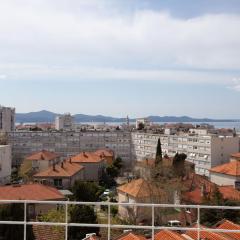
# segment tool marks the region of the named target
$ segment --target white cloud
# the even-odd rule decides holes
[[[234,91],[239,91],[240,93],[240,78],[233,78],[232,80],[232,84],[228,87],[231,89],[236,90]]]
[[[4,74],[0,74],[0,79],[6,79],[8,77]]]
[[[5,72],[10,79],[33,79],[48,75],[48,79],[68,78],[83,79],[113,79],[172,80],[200,82],[220,82],[226,84],[230,83],[233,77],[231,73],[222,74],[215,71],[201,71],[202,69],[213,70],[217,69],[230,71],[234,69],[240,71],[240,20],[240,16],[223,14],[208,15],[187,19],[177,19],[164,12],[137,10],[133,14],[115,13],[113,5],[97,1],[78,1],[72,0],[71,2],[62,0],[57,1],[39,0],[34,1],[24,0],[20,2],[16,0],[0,2],[0,71]]]

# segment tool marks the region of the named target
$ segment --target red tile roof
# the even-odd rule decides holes
[[[224,199],[229,199],[235,201],[240,201],[240,191],[239,191],[232,186],[219,186],[218,188],[221,193],[222,194]]]
[[[164,196],[166,195],[165,191],[164,191],[155,185],[155,184],[148,182],[145,180],[141,178],[140,179],[134,180],[121,186],[117,188],[118,191],[126,193],[134,197],[142,198],[146,197],[157,196]]]
[[[34,184],[11,185],[9,186],[0,186],[0,199],[3,200],[60,200],[65,199],[64,195],[60,193],[57,189],[49,186],[34,183]]]
[[[218,225],[217,223],[217,228],[219,229],[236,230],[240,230],[240,225],[234,223],[228,220],[224,220],[226,219],[222,220]],[[240,239],[240,233],[229,232],[227,233],[220,233],[223,234],[226,236],[230,237],[231,239],[238,240]]]
[[[235,201],[240,201],[240,191],[239,191],[235,189],[231,186],[217,186],[216,184],[216,186],[222,195],[224,199],[227,199]],[[194,189],[194,190],[186,192],[183,195],[183,200],[196,204],[202,204],[203,202],[202,194],[201,192],[202,190],[198,187]],[[210,196],[212,195],[209,195],[213,192],[213,188],[209,191],[211,192],[207,191],[203,194]]]
[[[205,240],[228,240],[230,239],[218,233],[212,232],[201,230],[200,233],[200,239]],[[190,237],[194,240],[198,240],[198,231],[194,230],[187,230],[185,234]],[[195,229],[198,226],[194,226]],[[204,226],[202,226],[200,227],[204,228]]]
[[[98,163],[104,161],[104,158],[103,158],[96,154],[92,152],[81,152],[81,153],[72,157],[71,156],[71,161],[77,163]]]
[[[131,232],[127,234],[123,234],[125,235],[119,237],[119,238],[116,239],[118,240],[145,240],[147,239],[143,236],[134,234],[134,233]]]
[[[26,160],[48,160],[48,161],[56,159],[58,156],[59,158],[59,155],[53,152],[48,151],[46,150],[42,150],[42,151],[34,153],[27,157]]]
[[[186,240],[186,238],[185,238],[181,235],[179,233],[168,230],[162,230],[157,233],[155,235],[154,239],[157,240]]]
[[[100,150],[95,150],[97,151],[93,152],[99,156],[103,155],[101,156],[105,157],[103,156],[109,157],[113,157],[114,156],[114,152],[112,150],[108,149],[98,149]]]
[[[240,158],[240,152],[236,153],[231,154],[231,157],[238,158]]]
[[[71,177],[78,173],[80,171],[84,169],[84,167],[79,164],[70,162],[68,161],[63,161],[63,162],[58,164],[54,166],[49,167],[49,168],[38,173],[33,176],[38,178],[46,177]]]
[[[223,174],[234,176],[240,176],[240,161],[236,160],[235,161],[231,161],[231,162],[214,167],[209,170],[212,172]]]
[[[36,240],[64,240],[65,238],[65,227],[59,227],[43,225],[34,225],[32,226],[34,238]]]

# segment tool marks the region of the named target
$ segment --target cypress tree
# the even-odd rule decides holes
[[[156,156],[155,160],[156,164],[159,164],[162,160],[162,151],[160,139],[159,137],[156,150]]]

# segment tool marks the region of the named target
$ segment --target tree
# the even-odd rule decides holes
[[[145,126],[144,123],[140,122],[138,125],[138,129],[137,127],[138,130],[143,130]]]
[[[73,196],[74,200],[78,201],[95,202],[99,200],[99,196],[101,195],[104,190],[103,188],[99,186],[94,183],[90,182],[86,182],[76,181],[73,186],[72,188]]]
[[[201,212],[201,224],[202,224],[208,227],[212,226],[218,222],[223,219],[227,219],[236,223],[240,223],[240,210],[212,209],[202,209]],[[239,202],[224,199],[217,186],[216,186],[212,193],[209,197],[204,197],[204,205],[227,206],[239,206],[240,204]]]
[[[72,206],[70,210],[70,222],[73,223],[90,223],[92,224],[97,223],[97,217],[94,211],[93,207],[82,205],[75,205],[77,206]],[[97,227],[69,227],[69,239],[71,240],[84,239],[87,233],[96,233],[98,236],[99,232],[99,228]]]
[[[118,157],[111,163],[113,164],[108,165],[105,172],[103,174],[102,178],[102,182],[101,182],[104,186],[108,188],[116,185],[116,181],[113,179],[119,176],[121,172],[121,170],[123,166],[122,159],[119,157]]]
[[[160,164],[158,163],[162,162],[162,151],[160,139],[159,137],[156,150],[156,156],[155,160],[156,164]]]
[[[15,204],[11,204],[5,205],[0,207],[0,217],[1,221],[23,221],[24,217],[24,208],[23,204],[17,204],[13,203]],[[6,240],[15,240],[21,238],[23,238],[24,230],[24,226],[22,225],[14,225],[8,224],[10,225],[0,225],[0,238]],[[27,226],[27,239],[29,240],[33,240],[34,238],[32,228],[32,226]]]
[[[185,160],[187,157],[187,155],[183,153],[180,154],[178,153],[177,152],[173,159],[173,169],[175,176],[182,177],[184,177],[186,173],[185,168]]]

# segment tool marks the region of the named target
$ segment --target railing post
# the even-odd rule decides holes
[[[111,210],[110,206],[111,208],[110,203],[108,200],[108,240],[110,240],[111,231],[110,233],[111,229],[110,227],[111,225],[111,211],[109,210]]]
[[[68,240],[68,199],[65,204],[65,240]]]
[[[155,219],[155,210],[154,212],[155,208],[153,203],[152,206],[152,240],[154,240],[154,236],[155,232],[154,233]]]
[[[197,234],[197,239],[200,240],[200,206],[198,205],[197,209],[197,213],[198,217],[197,224],[198,229]]]
[[[27,203],[25,199],[24,204],[24,240],[28,239],[27,238]]]

